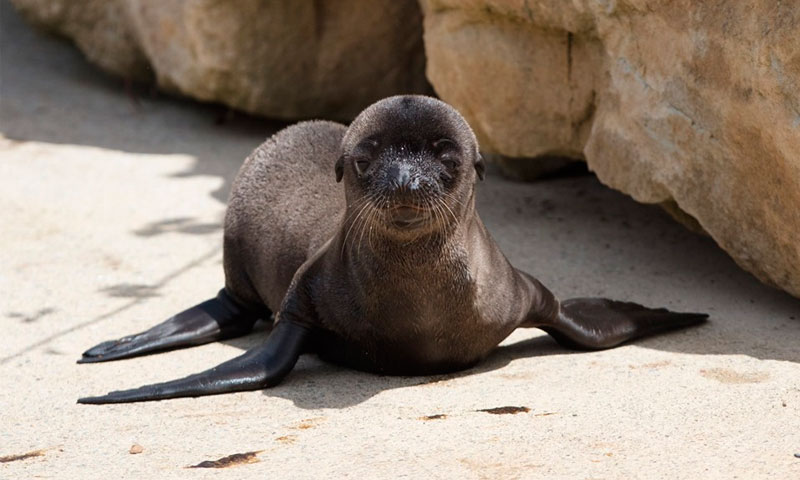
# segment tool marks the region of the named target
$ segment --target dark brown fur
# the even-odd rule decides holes
[[[224,225],[224,265],[227,291],[239,301],[247,305],[265,304],[270,310],[277,312],[295,273],[336,231],[345,207],[345,198],[334,178],[334,166],[346,127],[337,123],[325,121],[310,121],[294,125],[280,131],[256,149],[245,161],[233,183]]]
[[[463,368],[478,361],[519,325],[557,315],[558,305],[552,294],[533,279],[516,271],[495,245],[474,209],[474,184],[483,169],[474,134],[464,120],[451,107],[430,97],[389,98],[363,112],[349,128],[329,122],[306,122],[288,128],[257,149],[245,163],[234,184],[226,222],[225,247],[226,287],[235,298],[250,302],[262,301],[272,310],[312,326],[320,333],[317,348],[324,357],[356,367],[392,373],[427,373]],[[414,231],[386,229],[376,217],[369,224],[357,223],[361,202],[372,186],[359,184],[355,168],[348,162],[365,138],[379,138],[382,148],[425,148],[445,137],[455,142],[461,162],[457,177],[439,214],[445,221]],[[338,158],[345,189],[336,184],[333,170]],[[293,275],[297,283],[293,292],[289,288]],[[436,161],[434,152],[427,152],[428,161]]]

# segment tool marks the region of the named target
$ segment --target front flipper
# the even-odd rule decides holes
[[[181,379],[150,385],[128,390],[115,391],[103,396],[82,398],[77,401],[83,404],[100,404],[148,401],[182,397],[194,397],[238,391],[258,390],[276,385],[292,370],[309,336],[310,329],[292,321],[286,320],[278,322],[264,344],[253,348],[242,355],[203,372],[185,377]]]
[[[614,347],[629,340],[666,331],[695,325],[705,321],[709,315],[702,313],[682,313],[672,312],[663,308],[652,309],[634,303],[617,301],[601,298],[577,298],[564,301],[561,305],[557,317],[543,325],[535,325],[547,332],[560,344],[568,348],[587,350],[596,350]]]
[[[215,298],[207,300],[180,313],[144,332],[119,339],[103,342],[84,352],[78,363],[92,363],[133,357],[175,348],[200,345],[214,341],[237,337],[249,333],[259,318],[268,318],[271,313],[265,306],[263,311],[247,310],[233,300],[223,288]]]

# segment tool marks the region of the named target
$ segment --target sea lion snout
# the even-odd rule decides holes
[[[389,177],[389,181],[394,190],[398,192],[413,191],[419,189],[419,180],[415,177],[412,181],[411,168],[407,165],[395,165],[390,166],[388,169],[387,176]]]
[[[425,205],[427,197],[434,196],[439,193],[440,187],[430,173],[419,162],[400,160],[385,160],[386,164],[377,166],[379,170],[376,174],[368,188],[379,192],[387,201],[387,206],[392,207],[399,204],[404,205],[415,205],[420,206]]]

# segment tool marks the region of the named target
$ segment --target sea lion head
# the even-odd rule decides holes
[[[472,209],[474,183],[484,177],[484,165],[475,135],[463,117],[452,107],[440,100],[425,96],[407,95],[386,98],[368,107],[352,122],[342,140],[341,153],[335,168],[337,182],[344,180],[349,217],[369,223],[386,234],[404,238],[449,228]]]

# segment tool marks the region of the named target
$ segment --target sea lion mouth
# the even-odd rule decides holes
[[[394,226],[401,229],[410,229],[423,224],[429,219],[429,215],[427,209],[418,206],[410,205],[400,205],[392,208],[388,211],[390,223]]]

